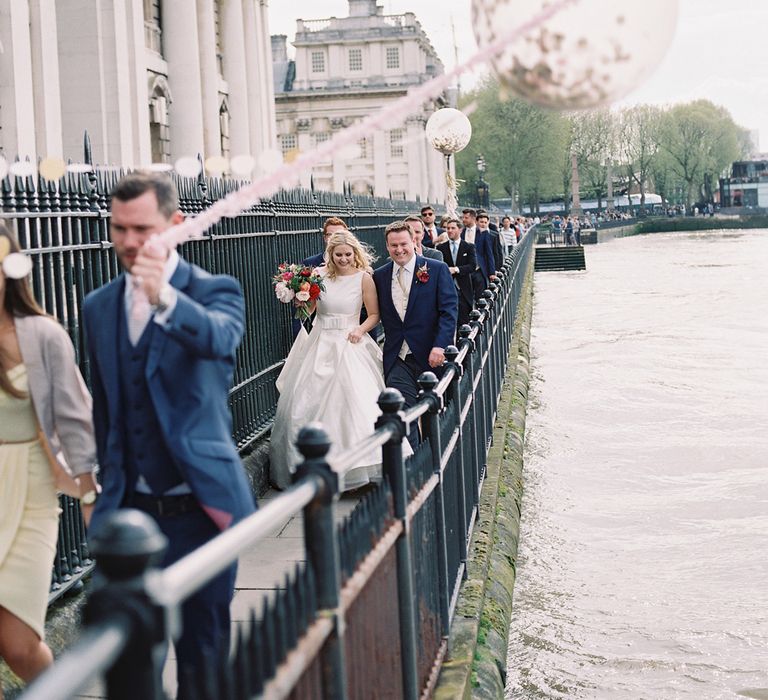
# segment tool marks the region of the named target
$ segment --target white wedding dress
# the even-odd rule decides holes
[[[347,340],[348,333],[358,326],[362,304],[362,275],[367,273],[360,271],[354,274],[325,279],[325,289],[317,303],[317,314],[310,334],[302,328],[291,349],[276,385],[280,394],[270,444],[270,473],[273,484],[282,489],[291,485],[291,474],[301,459],[295,445],[296,436],[301,428],[311,422],[321,422],[331,440],[330,458],[351,447],[372,433],[380,411],[376,402],[384,386],[381,349],[366,332],[356,345]],[[376,448],[340,479],[342,490],[354,489],[381,478],[381,448]]]

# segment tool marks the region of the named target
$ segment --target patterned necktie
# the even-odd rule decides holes
[[[128,326],[129,338],[131,345],[136,346],[147,325],[151,311],[151,307],[148,298],[136,279],[133,279],[132,284],[131,305],[129,310],[128,319]]]
[[[399,286],[402,292],[402,301],[398,310],[401,319],[404,319],[408,298],[408,292],[405,281],[405,270],[404,266],[398,266],[396,277]]]

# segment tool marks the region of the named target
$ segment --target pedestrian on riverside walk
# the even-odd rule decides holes
[[[93,474],[97,458],[91,416],[91,399],[76,364],[72,343],[65,330],[36,303],[26,278],[31,266],[8,229],[0,222],[0,482],[0,656],[20,679],[29,682],[52,663],[52,653],[44,641],[44,625],[59,527],[58,490],[83,500],[83,514],[87,520],[97,492]]]
[[[228,391],[232,383],[236,351],[244,331],[244,301],[239,283],[229,276],[210,274],[186,261],[153,237],[183,220],[175,187],[167,176],[155,173],[133,173],[123,178],[112,191],[110,237],[124,274],[86,297],[84,311],[94,402],[94,420],[103,491],[94,508],[91,529],[96,532],[107,514],[125,506],[138,509],[152,516],[169,541],[163,567],[177,561],[255,510],[252,494],[232,438]],[[188,684],[200,663],[230,646],[230,609],[237,567],[235,563],[186,600],[182,607],[182,633],[176,644],[180,699],[191,695]]]

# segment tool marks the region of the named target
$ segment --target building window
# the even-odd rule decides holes
[[[152,163],[170,163],[170,135],[168,113],[168,96],[159,85],[153,92],[149,102],[150,129]]]
[[[329,140],[331,136],[329,132],[320,132],[312,134],[313,145],[316,146]]]
[[[230,155],[230,116],[226,99],[222,100],[219,112],[220,136],[220,147],[222,157],[229,159]]]
[[[406,195],[405,191],[397,190],[395,190],[391,192],[391,199],[396,200],[406,200]]]
[[[313,73],[321,73],[325,72],[325,56],[324,52],[320,51],[311,51],[311,69]]]
[[[288,153],[297,149],[297,134],[284,134],[280,136],[280,140],[281,150],[284,155]]]
[[[223,52],[221,10],[221,0],[215,0],[213,6],[214,12],[215,34],[215,40],[217,64],[219,75],[223,77]]]
[[[145,36],[145,47],[162,56],[162,13],[161,0],[143,0]]]
[[[348,54],[349,70],[353,72],[358,72],[362,71],[363,67],[362,56],[362,49],[358,48],[350,48]]]
[[[397,47],[386,47],[386,68],[391,70],[392,69],[400,69],[400,49]]]
[[[368,140],[365,136],[358,141],[359,152],[358,159],[369,159],[369,145]]]
[[[390,157],[395,158],[402,158],[404,154],[403,141],[403,136],[404,134],[403,129],[394,129],[389,132],[390,142]]]

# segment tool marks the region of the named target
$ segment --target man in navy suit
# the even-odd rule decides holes
[[[108,513],[123,507],[138,508],[153,517],[169,542],[163,566],[173,563],[254,511],[253,497],[234,443],[227,395],[233,379],[235,353],[244,331],[244,302],[239,283],[229,276],[208,274],[150,238],[183,220],[174,184],[163,174],[134,173],[123,178],[112,192],[110,236],[124,275],[88,295],[83,306],[93,394],[93,412],[102,490],[94,510],[90,527],[96,531]],[[187,600],[182,607],[182,634],[176,642],[180,697],[186,697],[188,673],[203,659],[229,647],[231,603],[237,565],[233,565]]]
[[[425,237],[423,221],[417,216],[413,215],[409,215],[405,220],[409,227],[413,235],[414,247],[416,255],[444,262],[443,254],[435,248],[425,247]]]
[[[424,226],[425,237],[424,237],[423,246],[432,248],[437,246],[440,241],[438,241],[439,236],[444,232],[444,229],[436,225],[436,216],[434,210],[431,206],[427,205],[420,210],[421,216]]]
[[[483,291],[487,288],[490,281],[495,278],[495,260],[492,243],[488,231],[481,231],[477,221],[477,212],[472,209],[464,209],[462,213],[464,226],[461,233],[461,239],[475,246],[477,267],[472,276],[473,288],[475,300],[480,299]]]
[[[346,223],[340,217],[330,217],[325,220],[322,229],[323,245],[325,249],[330,238],[334,233],[346,231],[347,227]],[[314,268],[324,265],[324,256],[325,250],[323,250],[321,253],[308,257],[301,262],[307,267]]]
[[[438,250],[443,253],[444,259],[448,266],[458,292],[458,313],[457,328],[469,322],[469,315],[473,307],[474,297],[472,279],[472,274],[476,267],[475,246],[461,239],[460,221],[452,219],[445,224],[449,241],[438,246]]]
[[[489,238],[493,261],[493,271],[499,270],[503,264],[504,260],[504,251],[502,246],[500,237],[497,231],[492,230],[489,215],[483,211],[479,211],[477,217],[477,226],[479,231],[487,233]]]
[[[396,388],[403,394],[406,407],[415,405],[419,391],[417,380],[421,373],[441,367],[445,360],[444,349],[453,342],[457,316],[457,294],[447,264],[415,255],[412,232],[404,221],[396,221],[385,228],[386,244],[391,260],[374,272],[381,319],[385,333],[383,356],[384,373],[387,386]],[[414,424],[408,436],[411,446],[416,449],[418,442],[418,428]]]

